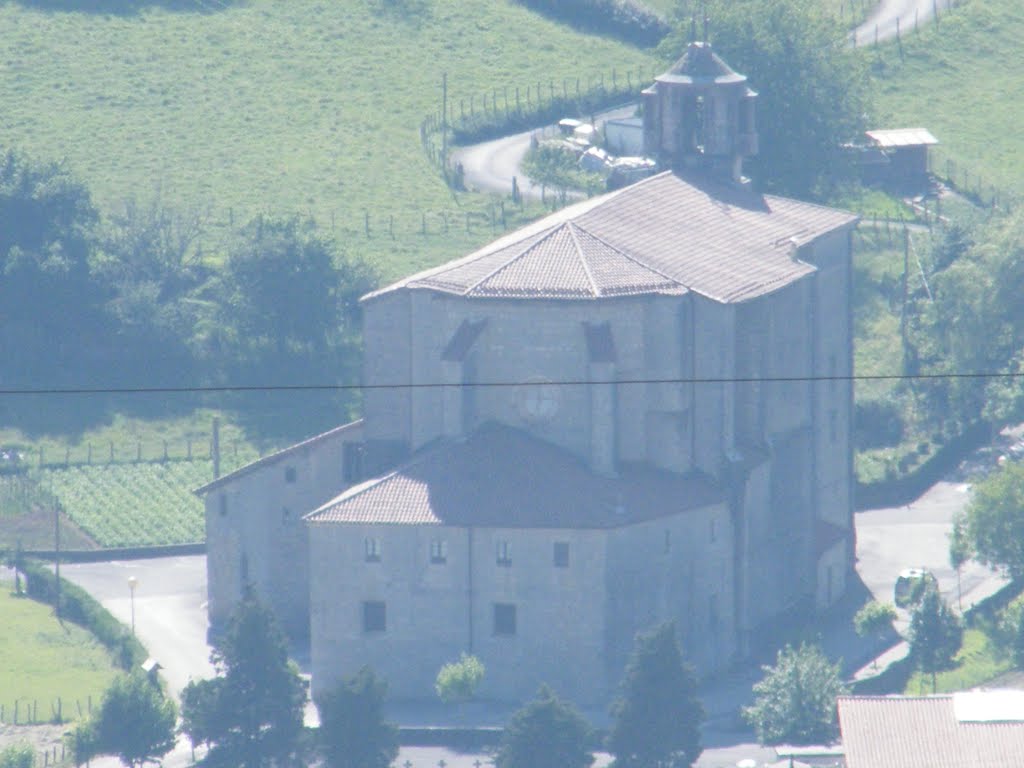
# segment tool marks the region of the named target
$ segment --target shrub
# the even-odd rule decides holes
[[[568,24],[581,31],[606,35],[637,46],[646,47],[656,46],[670,30],[668,23],[641,3],[630,0],[516,0],[521,4],[549,17]]]
[[[475,656],[462,653],[459,661],[445,664],[438,673],[435,685],[436,692],[441,700],[446,703],[466,701],[474,697],[476,691],[485,673],[485,668],[481,661]]]
[[[147,657],[146,650],[134,636],[89,594],[79,587],[61,578],[59,613],[61,617],[81,626],[91,632],[101,644],[105,646],[112,655],[116,664],[121,668],[129,671],[141,664]],[[51,605],[55,605],[57,592],[56,576],[43,563],[27,559],[25,571],[27,594],[33,599]]]
[[[35,756],[33,748],[27,742],[10,746],[0,750],[0,768],[33,768],[34,764]]]

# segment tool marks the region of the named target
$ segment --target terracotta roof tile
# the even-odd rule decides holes
[[[349,523],[477,525],[498,527],[597,528],[615,527],[720,502],[724,497],[721,491],[700,475],[681,476],[643,466],[625,467],[618,478],[593,475],[581,460],[564,450],[510,427],[489,423],[463,441],[441,441],[425,449],[408,464],[388,474],[353,487],[307,516],[312,524]]]
[[[1024,765],[1024,722],[962,722],[956,718],[953,695],[900,697],[847,696],[838,698],[838,711],[847,768],[1001,768]],[[1024,710],[1018,714],[1024,718]]]
[[[650,293],[685,293],[688,289],[720,302],[738,302],[772,292],[815,270],[812,265],[793,258],[794,249],[831,231],[856,224],[857,217],[846,212],[784,198],[756,194],[751,191],[665,172],[623,189],[573,205],[506,236],[461,259],[412,276],[367,297],[402,288],[427,289],[475,297],[582,299]]]

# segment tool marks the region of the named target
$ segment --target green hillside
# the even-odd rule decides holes
[[[875,123],[884,126],[925,126],[941,141],[935,169],[945,174],[947,158],[952,159],[954,175],[959,183],[963,169],[969,170],[968,187],[975,188],[979,175],[983,180],[985,198],[990,184],[1020,194],[1024,191],[1024,155],[1020,154],[1019,117],[1022,108],[1016,97],[1024,88],[1024,50],[1019,42],[1024,34],[1024,21],[1018,0],[959,0],[951,10],[941,9],[940,22],[922,27],[919,35],[909,34],[904,37],[905,60],[901,62],[896,44],[889,44],[876,58],[877,91]]]
[[[368,256],[389,277],[447,258],[494,236],[489,226],[467,236],[461,208],[484,209],[491,203],[474,194],[454,197],[425,157],[418,132],[422,117],[440,108],[442,73],[448,73],[450,98],[456,104],[494,92],[594,76],[644,67],[649,78],[654,61],[649,54],[606,38],[583,36],[506,0],[272,0],[141,3],[138,13],[67,12],[45,8],[63,4],[25,1],[0,4],[0,95],[0,146],[20,147],[44,158],[66,157],[72,169],[89,185],[102,209],[109,210],[130,196],[149,198],[158,192],[171,207],[203,213],[210,225],[205,248],[216,247],[219,232],[260,212],[312,214],[322,226],[333,226],[350,251]],[[450,212],[451,232],[442,238],[441,210]],[[364,234],[365,211],[371,214],[371,239]],[[422,236],[423,221],[434,236]],[[102,10],[104,1],[88,3]]]

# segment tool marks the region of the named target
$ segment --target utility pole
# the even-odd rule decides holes
[[[902,284],[902,305],[900,322],[900,326],[903,360],[903,374],[908,373],[907,320],[908,284],[909,252],[909,233],[908,228],[904,226],[904,249]]]
[[[60,621],[61,615],[61,610],[60,606],[61,596],[60,557],[60,510],[52,491],[52,480],[50,497],[53,504],[54,511],[55,549],[55,601],[54,606],[57,619]]]

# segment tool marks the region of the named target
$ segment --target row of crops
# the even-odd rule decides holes
[[[103,547],[126,547],[200,542],[205,539],[203,502],[191,492],[212,478],[212,462],[205,460],[152,463],[73,466],[43,469],[33,473],[40,486],[52,491],[67,515]]]

